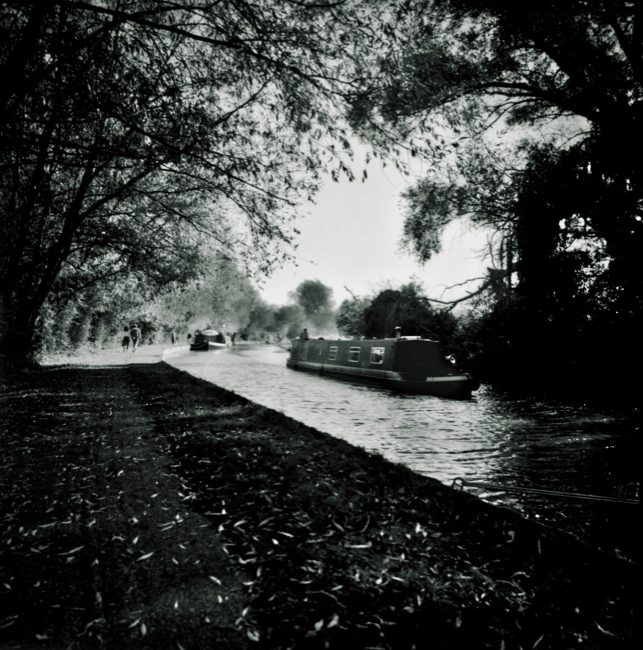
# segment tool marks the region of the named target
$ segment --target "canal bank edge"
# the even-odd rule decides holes
[[[36,641],[48,647],[115,645],[134,648],[199,647],[216,642],[219,647],[365,647],[369,645],[391,648],[431,645],[437,647],[630,647],[637,638],[634,598],[638,587],[638,567],[605,556],[572,539],[456,491],[164,364],[148,362],[121,367],[50,367],[6,384],[2,401],[4,455],[0,497],[4,522],[0,550],[0,639],[15,646]]]

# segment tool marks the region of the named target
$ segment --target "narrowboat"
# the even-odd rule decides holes
[[[193,342],[190,346],[190,350],[199,351],[205,351],[215,349],[223,349],[228,347],[228,343],[224,334],[211,329],[207,329],[195,334]]]
[[[373,383],[395,390],[458,399],[470,399],[473,391],[479,389],[479,381],[459,369],[453,357],[446,357],[442,351],[439,342],[415,336],[404,337],[400,336],[396,338],[347,340],[329,340],[325,339],[309,340],[296,339],[292,341],[287,367],[360,382]]]

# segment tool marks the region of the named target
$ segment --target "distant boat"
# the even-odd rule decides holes
[[[385,339],[335,340],[309,340],[293,339],[286,367],[362,382],[373,383],[396,390],[459,399],[468,399],[479,386],[479,381],[459,369],[453,357],[446,357],[437,341],[411,336]]]
[[[193,342],[190,346],[190,350],[199,351],[205,351],[215,349],[222,349],[228,347],[228,342],[224,334],[211,329],[207,329],[195,334]]]

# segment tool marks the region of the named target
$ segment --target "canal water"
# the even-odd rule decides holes
[[[462,401],[402,393],[286,369],[287,352],[271,345],[236,345],[231,352],[186,352],[166,359],[169,364],[342,439],[452,486],[457,478],[476,485],[463,488],[494,504],[518,510],[525,516],[562,529],[608,550],[632,558],[634,517],[639,507],[603,501],[565,497],[549,493],[599,496],[609,499],[638,499],[640,411],[630,408],[619,409],[596,406],[585,402],[567,402],[530,396],[517,396],[483,385],[472,400]]]

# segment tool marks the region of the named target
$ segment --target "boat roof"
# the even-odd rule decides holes
[[[323,341],[333,343],[339,342],[346,343],[351,343],[355,344],[360,343],[369,344],[367,343],[388,342],[411,341],[421,341],[435,343],[439,343],[439,341],[434,339],[430,339],[420,336],[403,336],[399,338],[395,337],[379,338],[315,338],[304,340],[313,342],[318,341]]]

